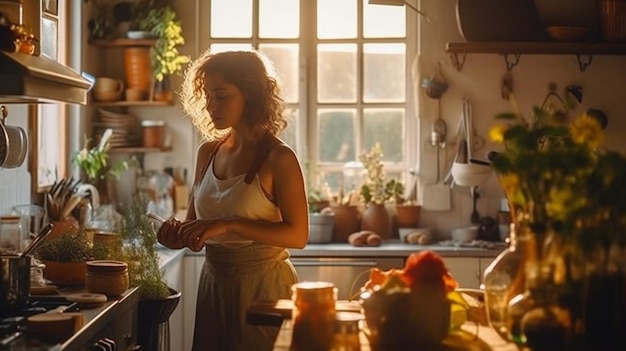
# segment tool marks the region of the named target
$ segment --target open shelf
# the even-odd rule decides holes
[[[453,42],[446,44],[446,52],[450,54],[452,60],[457,70],[461,70],[465,61],[466,54],[480,54],[484,53],[499,54],[504,56],[508,71],[511,71],[517,64],[521,55],[525,54],[566,55],[576,55],[579,65],[581,71],[584,71],[591,63],[593,55],[626,55],[626,43],[622,42]]]
[[[108,40],[104,39],[94,40],[89,40],[89,44],[93,46],[102,47],[150,47],[154,45],[156,41],[155,39],[135,39],[119,38]]]
[[[138,101],[128,101],[122,100],[124,101],[104,102],[100,102],[94,101],[89,104],[93,106],[108,107],[127,107],[140,106],[144,107],[155,106],[174,106],[172,101],[166,102],[168,101],[150,101],[146,100]]]
[[[148,153],[167,152],[172,151],[172,147],[156,148],[142,147],[138,146],[136,147],[113,147],[109,149],[109,152],[114,153]]]

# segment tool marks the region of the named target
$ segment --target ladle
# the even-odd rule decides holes
[[[22,254],[23,256],[27,255],[31,255],[39,246],[45,237],[47,237],[52,231],[53,224],[50,222],[40,230],[38,234],[25,249]]]

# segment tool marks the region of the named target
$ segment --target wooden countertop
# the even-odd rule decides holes
[[[518,351],[518,347],[514,344],[506,341],[494,330],[486,326],[476,324],[472,322],[466,322],[459,331],[452,332],[442,343],[441,347],[430,351]],[[279,300],[277,301],[261,301],[254,304],[248,311],[248,323],[259,325],[280,325],[281,329],[274,346],[275,351],[285,351],[290,350],[291,344],[292,329],[291,312],[293,305],[292,300]],[[360,304],[355,301],[349,301],[339,300],[336,305],[336,311],[360,312]],[[359,334],[361,345],[361,351],[368,351],[372,350],[363,325]]]

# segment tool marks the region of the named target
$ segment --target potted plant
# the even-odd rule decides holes
[[[121,206],[120,211],[122,218],[116,225],[116,231],[122,236],[123,247],[117,259],[127,262],[129,271],[129,286],[139,288],[140,300],[138,308],[138,341],[142,348],[149,350],[158,350],[159,330],[158,325],[167,321],[178,305],[182,294],[170,288],[164,280],[162,271],[159,266],[159,258],[157,250],[157,238],[153,224],[146,215],[146,210],[150,195],[144,192],[139,192],[133,196],[129,202]]]
[[[84,285],[87,267],[86,262],[94,259],[94,253],[92,250],[91,244],[86,235],[75,228],[70,227],[61,233],[57,237],[45,239],[35,251],[34,257],[40,260],[45,266],[43,273],[43,277],[55,284],[64,285]]]
[[[182,73],[185,64],[190,63],[190,57],[180,54],[178,47],[184,44],[185,40],[183,35],[181,22],[177,18],[177,13],[168,0],[143,0],[138,3],[138,25],[140,30],[147,32],[157,40],[150,50],[151,60],[155,85],[154,100],[170,101],[173,97],[168,85],[169,83],[169,76]]]

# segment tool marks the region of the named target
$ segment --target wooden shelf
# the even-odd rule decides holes
[[[158,106],[173,106],[173,102],[159,101],[150,101],[145,100],[141,101],[125,101],[103,102],[98,102],[94,101],[89,104],[93,106],[108,107],[128,107],[139,106],[143,107]]]
[[[579,65],[581,71],[584,71],[591,63],[593,55],[626,55],[626,43],[610,42],[454,42],[446,44],[446,52],[450,54],[452,60],[457,70],[461,70],[465,61],[466,54],[499,54],[504,56],[508,71],[511,71],[517,64],[521,55],[525,54],[542,55],[576,55]]]
[[[90,40],[89,43],[90,45],[100,47],[105,47],[109,48],[114,47],[150,47],[154,45],[156,41],[155,39],[136,39],[119,38],[115,39],[109,40],[104,39],[100,40]]]
[[[139,147],[112,147],[109,151],[109,152],[114,153],[154,153],[167,152],[172,151],[172,147],[159,148],[155,148],[141,147],[137,146]]]

